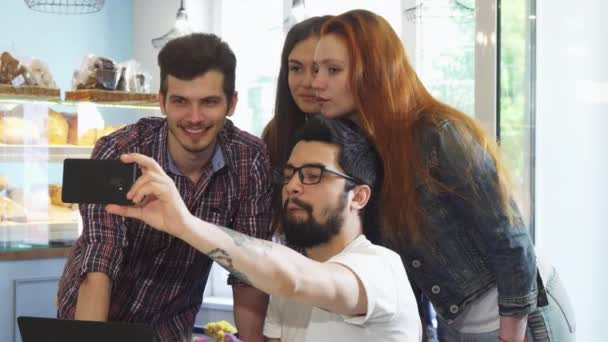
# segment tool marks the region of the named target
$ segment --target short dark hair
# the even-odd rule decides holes
[[[377,186],[378,172],[381,168],[380,159],[375,149],[354,124],[350,124],[345,120],[336,120],[328,119],[320,115],[313,115],[296,133],[291,145],[291,150],[299,141],[314,141],[333,144],[339,146],[338,161],[339,166],[343,169],[344,173],[352,177],[361,183],[367,184],[373,191]]]
[[[366,206],[360,213],[364,235],[374,243],[381,243],[380,238],[379,196],[383,177],[383,165],[377,151],[357,125],[347,119],[338,120],[326,118],[319,114],[312,117],[297,131],[290,146],[292,150],[299,141],[314,141],[333,144],[339,146],[338,164],[346,174],[367,185],[371,188],[371,196]],[[352,189],[354,185],[347,182],[346,190]]]
[[[167,74],[182,80],[191,80],[206,73],[211,70],[216,70],[222,73],[224,77],[223,84],[223,89],[228,101],[234,95],[235,89],[235,81],[236,59],[235,55],[227,43],[223,41],[217,36],[213,34],[203,33],[193,33],[188,35],[176,38],[168,42],[161,50],[158,55],[158,64],[160,68],[160,88],[159,92],[165,96],[167,92]]]

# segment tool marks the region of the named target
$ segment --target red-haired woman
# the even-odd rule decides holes
[[[383,159],[384,175],[380,206],[383,219],[381,234],[385,244],[400,254],[411,280],[432,303],[438,313],[440,341],[510,341],[573,341],[575,328],[567,295],[553,267],[537,262],[534,247],[515,203],[504,166],[500,159],[495,142],[485,134],[476,122],[461,112],[437,100],[425,89],[408,61],[399,37],[382,17],[366,10],[354,10],[335,17],[324,24],[314,57],[316,74],[313,84],[320,102],[322,114],[328,117],[351,119],[368,135]]]

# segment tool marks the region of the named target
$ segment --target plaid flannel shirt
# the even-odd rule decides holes
[[[107,214],[102,205],[80,205],[84,226],[83,232],[73,247],[66,263],[58,293],[59,303],[58,318],[73,318],[80,283],[87,272],[102,272],[108,275],[112,282],[111,301],[108,319],[112,321],[143,322],[154,325],[162,341],[181,341],[189,338],[201,303],[212,260],[177,238],[158,231],[137,220]],[[177,170],[168,154],[167,145],[168,126],[164,118],[145,118],[110,135],[99,140],[93,152],[93,159],[117,159],[123,153],[137,152],[153,157],[174,181],[191,213],[202,219],[257,238],[270,240],[272,233],[270,227],[272,174],[266,147],[260,140],[238,129],[228,120],[218,136],[216,149],[199,182],[194,184]]]

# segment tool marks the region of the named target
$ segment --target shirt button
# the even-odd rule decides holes
[[[434,294],[439,294],[440,292],[440,287],[438,285],[434,285],[433,287],[432,285],[431,292]]]
[[[456,314],[459,310],[459,307],[456,305],[451,305],[449,309],[452,314]]]
[[[414,268],[419,268],[421,266],[421,262],[418,260],[416,259],[411,262],[413,263],[411,263]]]

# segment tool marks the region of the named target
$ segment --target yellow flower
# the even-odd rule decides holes
[[[228,322],[223,320],[216,322],[211,322],[207,323],[204,327],[205,334],[211,337],[213,337],[215,342],[224,342],[225,334],[230,333],[234,334],[237,330]]]

